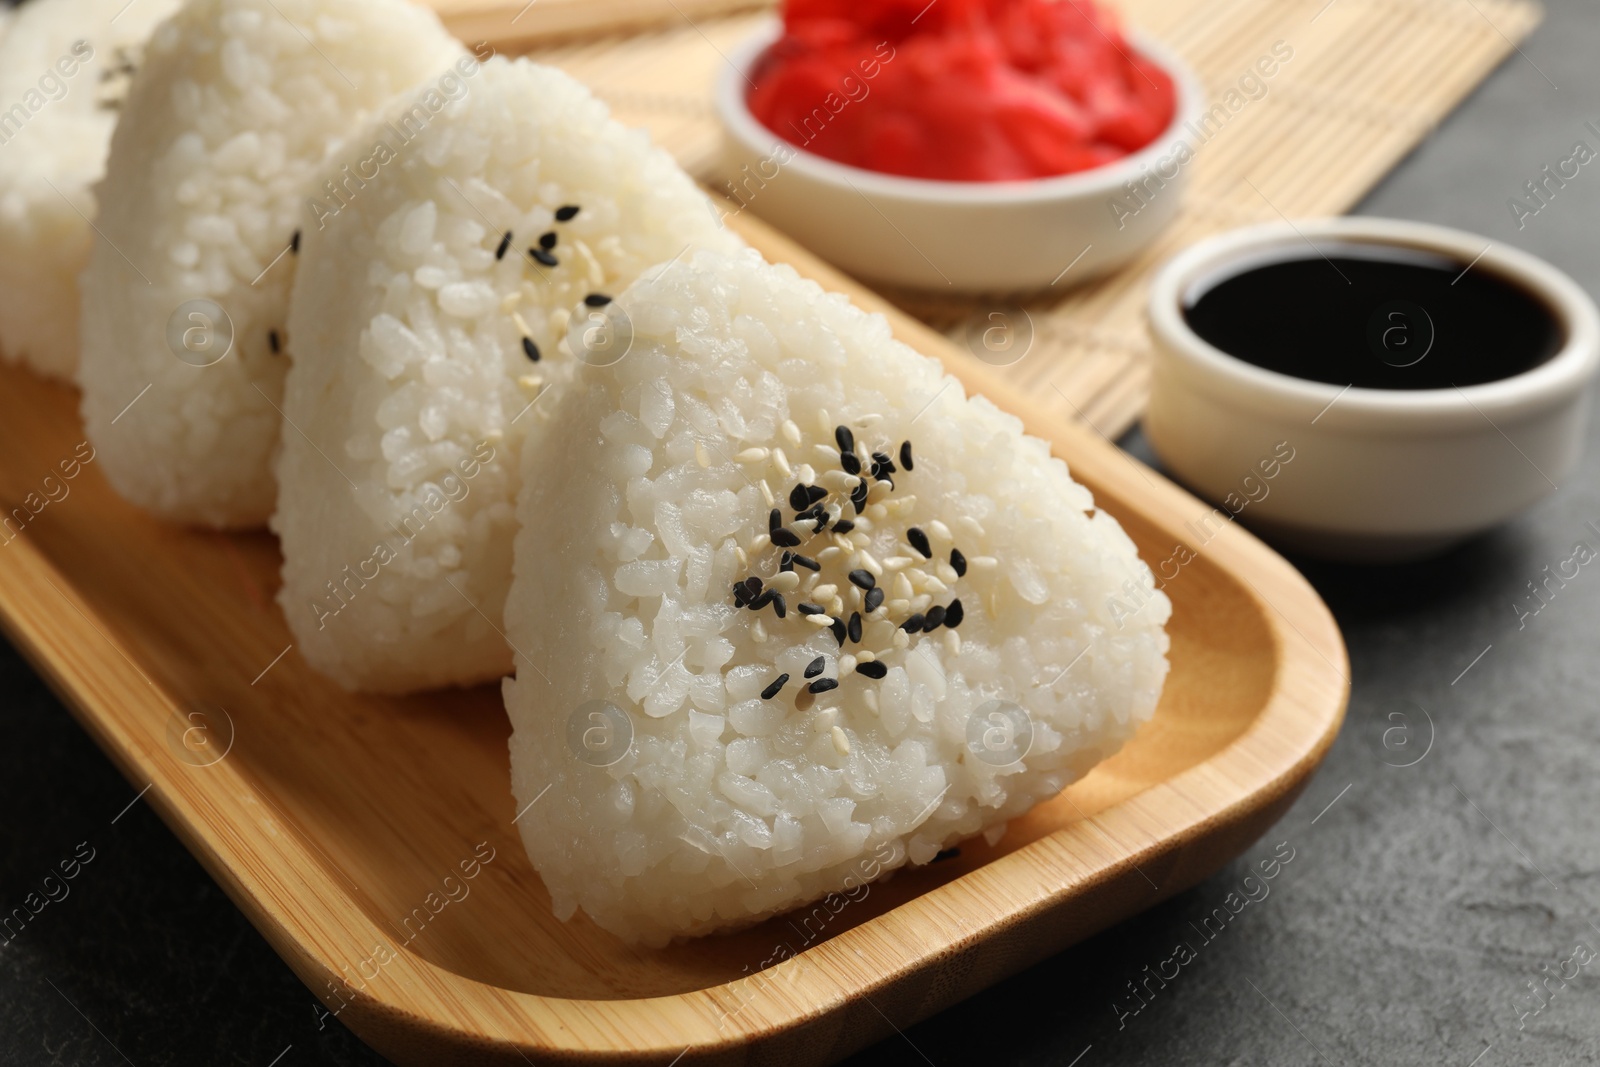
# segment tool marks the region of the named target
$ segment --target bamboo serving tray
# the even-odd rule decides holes
[[[955,858],[899,874],[843,908],[795,912],[745,931],[655,950],[628,947],[581,917],[561,924],[519,843],[509,779],[506,720],[495,687],[400,699],[348,695],[304,666],[273,601],[280,558],[271,536],[202,533],[157,522],[117,498],[102,479],[83,437],[73,392],[12,368],[0,370],[0,508],[38,514],[0,534],[0,622],[90,733],[318,998],[363,1039],[400,1064],[564,1062],[824,1064],[870,1043],[1204,879],[1261,835],[1303,788],[1339,728],[1348,689],[1345,650],[1329,611],[1287,562],[1197,501],[1084,428],[1047,414],[1037,400],[984,381],[984,391],[1046,438],[1156,564],[1185,543],[1195,554],[1166,588],[1173,601],[1171,675],[1156,716],[1118,756],[1012,825],[996,846],[968,841]],[[761,251],[888,315],[902,338],[964,373],[971,367],[945,340],[746,216],[735,221]]]

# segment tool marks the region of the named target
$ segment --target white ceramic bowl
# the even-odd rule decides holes
[[[1600,338],[1600,317],[1591,298],[1567,275],[1537,258],[1460,231],[1402,221],[1352,217],[1261,225],[1210,238],[1177,255],[1158,272],[1150,289],[1149,318],[1155,342],[1152,394],[1144,425],[1149,442],[1171,473],[1223,510],[1287,547],[1330,558],[1358,561],[1396,561],[1426,555],[1502,522],[1562,484],[1580,458]],[[1510,280],[1544,299],[1565,333],[1565,342],[1554,357],[1522,373],[1492,382],[1451,389],[1398,390],[1340,387],[1268,371],[1228,355],[1199,338],[1184,321],[1183,301],[1195,286],[1268,261],[1314,255],[1306,241],[1389,244],[1438,252]],[[1290,462],[1270,462],[1281,451],[1292,451]]]
[[[1111,164],[1062,177],[1015,182],[949,182],[892,176],[841,164],[793,146],[758,122],[747,108],[748,71],[782,33],[775,18],[730,53],[716,89],[716,104],[724,129],[724,178],[733,181],[740,200],[750,209],[837,266],[864,279],[920,288],[994,292],[1040,289],[1081,283],[1122,264],[1151,243],[1176,214],[1193,165],[1177,166],[1184,125],[1199,118],[1204,96],[1192,72],[1175,54],[1151,38],[1130,34],[1133,47],[1168,71],[1175,83],[1177,109],[1169,130],[1143,149]],[[1154,171],[1162,182],[1135,215],[1113,209],[1113,198],[1126,197],[1125,184]]]

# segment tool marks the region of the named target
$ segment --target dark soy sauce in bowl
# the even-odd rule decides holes
[[[1565,344],[1564,328],[1546,302],[1520,285],[1481,266],[1436,253],[1396,245],[1322,241],[1318,252],[1309,247],[1229,266],[1193,284],[1184,299],[1184,317],[1192,330],[1215,348],[1255,366],[1294,377],[1336,385],[1398,390],[1443,389],[1501,380],[1532,369],[1553,357]]]

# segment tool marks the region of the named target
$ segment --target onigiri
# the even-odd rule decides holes
[[[83,279],[81,388],[87,429],[110,483],[127,499],[169,519],[231,529],[264,524],[276,498],[271,459],[281,429],[279,407],[287,362],[285,322],[298,233],[305,225],[312,178],[338,161],[357,166],[363,156],[340,143],[371,112],[403,90],[435,92],[444,79],[462,80],[452,64],[472,62],[429,9],[399,0],[192,0],[153,34],[112,140],[93,251]]]
[[[747,251],[732,255],[701,251],[647,273],[611,307],[616,329],[632,343],[612,367],[581,367],[560,406],[527,432],[505,630],[516,653],[516,677],[504,683],[518,828],[562,919],[580,910],[624,940],[653,944],[750,923],[907,865],[926,864],[955,843],[980,833],[995,841],[1008,821],[1055,794],[1119,748],[1155,710],[1167,670],[1169,604],[1123,529],[1019,421],[964,390],[934,362],[893,339],[886,321]],[[1148,591],[1137,613],[1126,610],[1127,588]]]
[[[177,0],[35,0],[19,9],[0,7],[0,360],[24,363],[45,376],[71,381],[78,362],[78,276],[88,259],[96,202],[93,187],[103,174],[108,145],[129,83],[153,27],[177,8]]]
[[[683,255],[692,246],[734,249],[739,243],[716,219],[704,194],[645,133],[623,128],[585,87],[553,67],[495,58],[485,64],[466,94],[402,147],[393,115],[376,120],[357,141],[372,158],[386,160],[353,196],[325,198],[304,236],[287,333],[294,356],[282,409],[289,425],[277,466],[281,491],[273,524],[285,556],[279,601],[305,660],[349,688],[393,692],[500,679],[512,665],[500,622],[510,570],[522,438],[560,407],[563,386],[581,359],[603,361],[604,306],[647,267]]]

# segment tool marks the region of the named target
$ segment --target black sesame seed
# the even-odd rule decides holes
[[[783,673],[771,682],[761,693],[762,700],[769,700],[775,697],[789,680],[791,675]]]
[[[770,532],[770,538],[774,544],[784,548],[791,548],[798,547],[801,543],[801,538],[788,528],[780,527]]]
[[[809,689],[813,694],[818,694],[838,688],[838,680],[830,678],[820,678],[810,684]]]
[[[835,428],[835,440],[841,453],[852,453],[854,449],[854,439],[852,431],[846,426],[841,425]]]
[[[900,628],[908,634],[915,634],[921,631],[925,623],[925,616],[920,613],[914,613],[904,621]]]
[[[873,452],[872,457],[876,465],[882,466],[888,473],[893,473],[896,469],[892,459],[888,454],[880,452]]]
[[[558,208],[554,214],[556,221],[562,222],[566,222],[576,217],[580,210],[580,207],[576,205],[565,205]]]
[[[816,509],[816,525],[813,534],[820,534],[826,527],[829,521],[830,517],[826,511],[819,505]]]
[[[882,603],[885,598],[884,590],[881,588],[875,588],[868,591],[864,599],[864,607],[867,613],[871,613],[876,610]]]
[[[535,260],[545,266],[553,268],[558,266],[559,262],[555,256],[545,249],[535,247],[529,249],[529,255]]]
[[[852,642],[860,643],[862,636],[862,618],[859,612],[853,612],[847,626],[847,635]]]
[[[797,566],[803,567],[812,571],[820,571],[820,564],[816,561],[803,555],[798,554],[794,554],[792,558],[792,563]]]
[[[788,499],[792,509],[798,512],[809,506],[809,496],[805,485],[801,483],[796,485],[791,489]]]
[[[865,509],[869,489],[865,480],[860,480],[850,494],[850,499],[858,515]]]
[[[743,608],[752,600],[752,595],[743,582],[734,584],[732,593],[736,606]]]
[[[806,488],[809,503],[814,505],[826,499],[829,494],[828,490],[821,486],[813,485]]]
[[[853,530],[855,525],[854,521],[841,519],[834,524],[834,531],[839,534],[847,534]]]
[[[743,583],[750,596],[754,597],[762,591],[763,583],[759,576],[751,575]]]
[[[886,676],[888,668],[882,661],[875,660],[858,663],[855,668],[856,672],[874,679],[881,679]]]
[[[547,251],[555,248],[558,242],[558,235],[552,230],[541,235],[538,240],[539,247]]]
[[[787,605],[786,600],[783,595],[770,589],[766,595],[771,595],[772,599],[771,602],[776,616],[779,620],[786,618],[787,612]]]
[[[925,558],[932,558],[931,546],[927,536],[919,527],[910,527],[907,531],[907,541]]]
[[[495,260],[502,260],[506,254],[513,239],[513,235],[512,231],[506,231],[503,235],[497,247],[495,254]]]
[[[952,548],[949,559],[950,564],[958,577],[964,576],[967,571],[967,560],[958,548]]]
[[[848,577],[850,582],[863,590],[872,590],[876,585],[876,579],[870,572],[863,569],[856,569],[849,572]]]
[[[891,491],[895,488],[895,484],[891,476],[886,473],[880,475],[876,473],[874,476],[880,483],[888,485]]]
[[[769,532],[777,530],[782,524],[781,510],[775,506],[769,513]]]
[[[585,305],[592,308],[604,307],[612,301],[612,297],[602,293],[592,293],[585,296],[584,301]]]
[[[947,628],[956,629],[964,619],[964,609],[960,599],[954,599],[946,609],[944,624]]]
[[[814,678],[822,673],[826,665],[826,656],[818,656],[806,666],[803,673],[805,678],[809,679]]]
[[[539,362],[541,358],[541,353],[535,342],[531,338],[524,336],[521,342],[523,352],[530,361],[535,362]]]
[[[875,479],[882,480],[888,477],[890,472],[884,465],[874,460],[870,472]]]
[[[959,848],[944,849],[937,853],[931,862],[935,863],[958,857],[961,853]]]
[[[774,603],[779,594],[774,589],[767,589],[754,599],[749,606],[752,611],[759,611]]]
[[[839,646],[842,646],[845,642],[847,634],[846,627],[842,620],[835,618],[829,629],[835,638]]]
[[[825,609],[815,603],[807,602],[802,602],[797,606],[800,613],[804,615],[818,615],[823,614]]]
[[[909,472],[914,469],[912,447],[911,441],[907,440],[902,443],[899,451],[900,465],[904,470]]]
[[[926,614],[923,632],[932,632],[945,622],[948,609],[942,606],[932,606]]]
[[[780,559],[779,572],[787,572],[793,570],[794,555],[791,551],[785,550]]]
[[[841,466],[846,473],[853,475],[859,475],[861,468],[861,463],[859,458],[853,453],[841,453]]]
[[[292,235],[290,245],[291,254],[298,254],[301,238],[301,232],[298,228]]]
[[[268,340],[270,351],[274,354],[279,354],[281,350],[281,343],[279,335],[276,329],[268,332]]]

